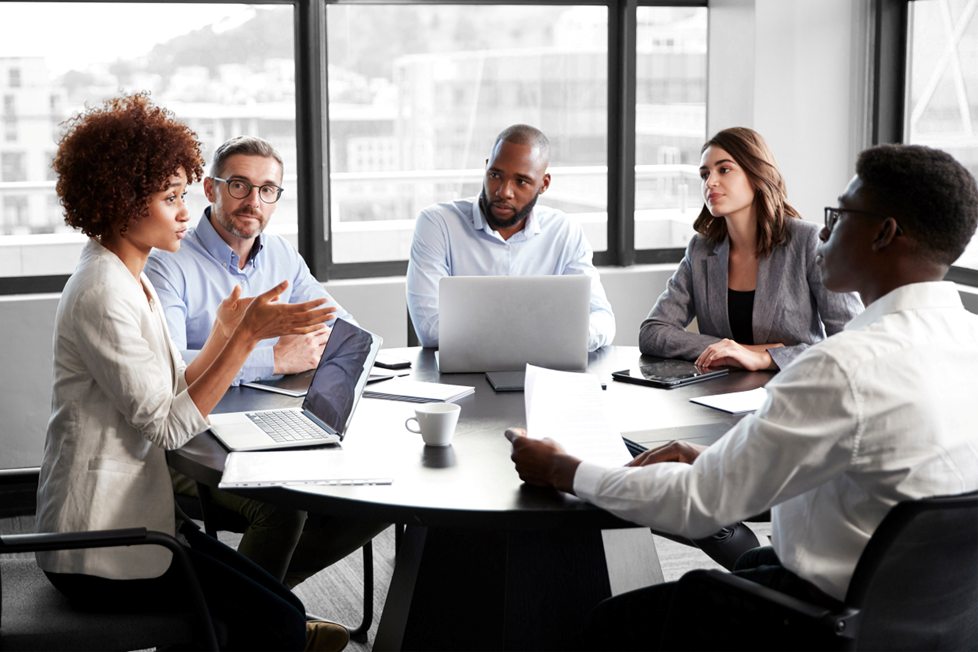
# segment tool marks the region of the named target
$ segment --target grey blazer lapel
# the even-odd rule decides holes
[[[785,269],[787,261],[789,248],[783,244],[774,249],[770,256],[759,261],[758,275],[753,308],[752,321],[752,328],[755,344],[768,344],[782,297],[781,286],[785,277]]]
[[[707,292],[708,314],[714,321],[713,325],[718,336],[724,338],[732,338],[732,333],[729,323],[727,295],[728,294],[729,237],[726,237],[707,257]]]

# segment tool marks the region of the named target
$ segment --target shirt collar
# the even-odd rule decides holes
[[[197,238],[203,247],[214,259],[238,267],[238,256],[216,230],[210,220],[212,207],[208,206],[204,210],[203,214],[194,231]],[[253,248],[251,259],[254,265],[259,266],[261,252],[264,248],[263,234],[259,234],[256,240],[257,248]]]
[[[863,330],[886,315],[906,310],[935,309],[963,309],[963,304],[954,282],[939,281],[908,284],[895,289],[872,303],[862,312],[845,325],[845,330]]]
[[[482,230],[488,234],[495,237],[502,238],[498,234],[489,224],[482,212],[478,196],[472,202],[472,214],[471,216],[473,228],[477,230]],[[521,237],[521,233],[524,239],[541,233],[539,222],[536,218],[536,206],[526,221],[522,230],[513,235],[511,239]]]

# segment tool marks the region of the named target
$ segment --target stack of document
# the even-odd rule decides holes
[[[320,485],[388,485],[393,483],[393,476],[388,469],[383,468],[384,462],[374,456],[368,459],[349,456],[341,449],[320,450],[251,452],[233,452],[228,455],[222,478],[219,485],[220,489],[313,484]]]
[[[396,378],[377,385],[377,390],[369,389],[364,391],[363,396],[367,398],[373,398],[404,401],[420,403],[435,402],[451,402],[475,392],[473,387],[416,381],[402,378]]]
[[[525,379],[525,405],[528,436],[535,439],[551,438],[563,446],[568,453],[580,459],[610,467],[624,465],[632,459],[619,432],[614,429],[607,414],[600,379],[594,374],[558,371],[527,365]]]

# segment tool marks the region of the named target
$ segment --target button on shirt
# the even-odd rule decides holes
[[[210,222],[210,206],[195,227],[189,231],[178,252],[152,251],[144,271],[154,286],[162,304],[171,336],[187,364],[198,355],[211,331],[219,304],[228,296],[236,285],[242,285],[242,296],[257,296],[287,279],[291,283],[278,300],[285,303],[297,303],[320,298],[330,299],[326,306],[336,306],[335,316],[356,324],[355,319],[327,295],[321,283],[312,276],[304,260],[290,243],[279,235],[262,234],[256,239],[257,251],[240,270],[239,257],[223,239]],[[268,378],[274,374],[274,348],[278,338],[262,340],[249,357],[232,384]]]
[[[904,285],[876,301],[846,325],[845,330],[809,348],[767,385],[767,402],[753,415],[746,417],[691,464],[665,463],[642,467],[608,469],[582,462],[574,478],[575,494],[623,518],[669,532],[697,538],[772,508],[772,543],[783,565],[836,599],[843,600],[858,558],[886,513],[898,502],[938,495],[958,494],[978,489],[978,432],[973,421],[973,403],[978,380],[978,316],[965,311],[954,284],[941,282]]]
[[[417,220],[407,274],[407,301],[410,315],[422,345],[426,347],[438,347],[439,322],[438,315],[438,281],[445,276],[514,276],[587,274],[591,279],[589,352],[613,342],[616,328],[614,316],[597,272],[592,263],[593,252],[579,224],[573,222],[561,211],[537,205],[528,218],[523,229],[506,240],[490,227],[483,215],[475,198],[432,205],[422,211]]]

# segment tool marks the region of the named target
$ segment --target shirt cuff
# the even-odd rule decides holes
[[[580,498],[592,503],[592,498],[597,496],[599,488],[602,478],[607,470],[605,467],[594,463],[582,461],[578,466],[574,477],[573,484],[574,493]]]
[[[208,429],[209,425],[209,420],[202,416],[197,406],[190,395],[188,390],[184,390],[175,396],[170,407],[170,416],[173,422],[174,428],[173,432],[186,433],[186,438],[175,447],[181,446],[194,437]]]
[[[231,385],[237,385],[244,382],[252,382],[272,377],[274,370],[274,349],[273,345],[267,345],[263,346],[259,345],[252,352],[242,367],[241,371]]]

